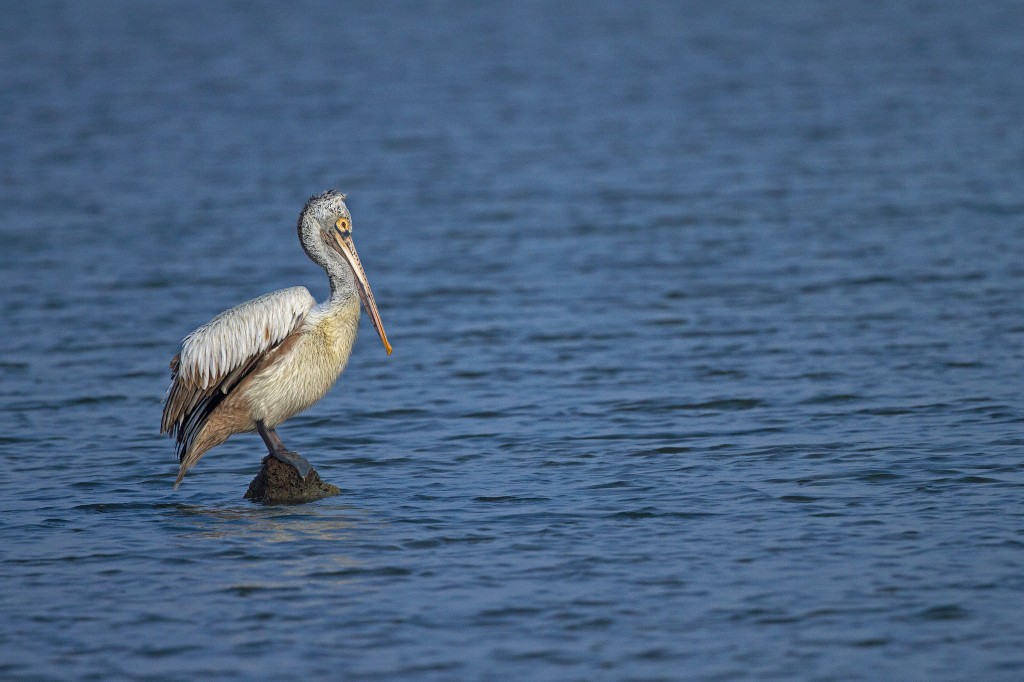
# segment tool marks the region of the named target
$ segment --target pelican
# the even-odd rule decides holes
[[[327,272],[331,292],[328,299],[319,305],[305,287],[293,287],[265,294],[223,312],[185,337],[180,350],[171,361],[172,380],[163,409],[161,431],[175,438],[180,466],[174,488],[206,452],[237,433],[258,431],[272,456],[294,467],[304,480],[312,469],[308,460],[286,448],[275,427],[319,401],[337,381],[350,356],[360,317],[360,299],[389,356],[392,352],[366,276],[353,243],[351,217],[343,194],[333,189],[309,198],[298,219],[298,237],[307,256]]]

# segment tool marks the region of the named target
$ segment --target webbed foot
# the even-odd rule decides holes
[[[274,458],[295,468],[301,479],[305,480],[310,473],[312,472],[313,468],[310,462],[297,453],[286,450],[275,450],[270,453]]]

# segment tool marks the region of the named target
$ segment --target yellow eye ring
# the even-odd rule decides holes
[[[340,217],[336,222],[336,228],[339,230],[345,231],[349,229],[349,223],[348,219],[344,217]]]

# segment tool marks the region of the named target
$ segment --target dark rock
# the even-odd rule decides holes
[[[340,494],[340,489],[323,481],[315,470],[311,471],[303,481],[294,467],[268,455],[263,458],[260,471],[250,484],[244,498],[262,504],[296,504],[309,502]]]

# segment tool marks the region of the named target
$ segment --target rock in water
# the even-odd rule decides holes
[[[336,486],[323,482],[315,470],[310,471],[305,480],[301,479],[294,467],[268,455],[263,458],[260,471],[250,484],[244,498],[263,504],[296,504],[314,501],[339,494],[340,490]]]

